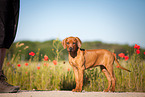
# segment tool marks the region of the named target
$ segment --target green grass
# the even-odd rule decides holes
[[[23,61],[19,62],[20,65],[22,66],[18,67],[18,62],[17,64],[15,63],[12,64],[5,60],[4,70],[6,77],[7,75],[8,81],[9,83],[15,85],[20,86],[22,90],[34,90],[32,89],[39,90],[70,90],[74,88],[75,88],[75,80],[72,68],[66,60],[65,65],[63,61],[59,61],[57,65],[54,65],[52,61],[50,61],[44,62],[46,61],[38,62],[27,62]],[[141,63],[134,62],[134,60],[133,59],[127,60],[129,61],[120,60],[120,64],[125,67],[131,70],[133,72],[130,72],[130,73],[120,69],[116,68],[115,63],[114,66],[114,70],[117,81],[116,86],[116,91],[145,91],[145,71],[144,73],[145,67],[145,62],[143,61],[139,62]],[[98,67],[90,69],[86,70],[85,69],[84,80],[84,84],[83,89],[86,91],[103,91],[103,89],[107,88],[108,83],[106,78],[104,74],[101,72],[99,67]],[[25,66],[25,63],[28,63],[28,66]],[[39,67],[40,67],[40,69],[36,68]]]
[[[30,56],[30,59],[26,61],[24,60],[23,55],[27,55],[25,54],[24,54],[17,48],[18,49],[16,54],[13,54],[12,58],[9,57],[9,56],[5,58],[3,69],[5,75],[8,79],[8,83],[18,86],[20,86],[21,90],[70,90],[74,88],[75,88],[75,79],[74,74],[72,68],[69,64],[68,60],[64,61],[60,60],[62,55],[61,50],[62,50],[59,45],[57,45],[58,47],[54,49],[53,50],[56,56],[57,64],[54,64],[52,60],[44,61],[44,55],[40,54],[41,50],[39,48],[37,52],[36,52],[34,56]],[[114,72],[117,80],[116,85],[116,91],[122,91],[127,92],[131,91],[136,92],[145,92],[145,60],[144,60],[140,57],[140,53],[138,55],[134,49],[134,54],[129,56],[129,54],[128,53],[129,59],[126,61],[120,57],[119,62],[123,67],[124,67],[132,71],[128,72],[120,69],[116,67],[116,64],[114,64]],[[88,91],[103,91],[108,86],[108,82],[105,76],[101,71],[99,67],[89,69],[85,70],[84,77],[84,83],[83,90]],[[28,63],[28,66],[25,65],[25,63]]]

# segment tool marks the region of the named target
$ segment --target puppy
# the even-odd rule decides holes
[[[66,47],[69,54],[69,62],[73,69],[75,75],[76,87],[76,88],[71,91],[76,92],[81,92],[82,90],[83,82],[84,70],[93,67],[100,66],[100,67],[102,71],[105,75],[107,77],[108,83],[108,88],[103,91],[106,92],[111,91],[114,92],[115,90],[115,85],[116,79],[113,70],[113,66],[114,60],[117,64],[117,67],[127,71],[130,72],[130,71],[126,69],[121,66],[120,65],[113,53],[109,51],[104,49],[100,49],[88,50],[80,49],[82,43],[80,39],[77,37],[67,37],[69,38],[65,38],[62,42],[62,44],[65,50]],[[111,84],[112,86],[111,90],[110,90]]]

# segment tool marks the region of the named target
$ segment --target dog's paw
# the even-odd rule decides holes
[[[103,90],[103,92],[114,92],[116,90],[111,91],[113,90],[104,89],[106,90]]]
[[[104,92],[109,92],[111,90],[106,89],[104,90],[102,91]]]
[[[73,89],[72,92],[82,92],[82,90],[80,89]]]

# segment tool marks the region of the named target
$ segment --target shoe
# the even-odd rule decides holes
[[[6,78],[7,79],[4,75],[2,71],[2,75],[0,75],[0,93],[15,93],[19,91],[17,90],[21,89],[17,86],[10,85],[10,84],[6,82]]]

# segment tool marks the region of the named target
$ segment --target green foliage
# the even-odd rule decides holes
[[[60,40],[58,39],[54,40],[53,41],[53,46],[54,50],[53,48],[52,50],[54,54],[55,56],[56,54],[56,60],[57,62],[60,58],[60,55],[64,49],[62,45]]]
[[[60,60],[67,60],[68,57],[68,53],[66,49],[64,51],[61,44],[61,41],[57,39],[56,40],[52,40],[43,42],[39,42],[25,41],[17,42],[12,45],[7,54],[7,57],[8,55],[10,60],[12,56],[13,58],[13,54],[17,54],[20,50],[22,54],[22,56],[20,58],[23,60],[29,60],[30,57],[29,54],[31,51],[36,52],[37,52],[38,48],[39,50],[40,48],[39,61],[41,60],[41,56],[46,55],[50,58],[52,59],[50,60],[59,59],[57,58],[59,55]],[[116,53],[117,54],[122,53],[120,52],[127,54],[129,53],[131,56],[134,52],[134,50],[133,46],[125,45],[113,44],[109,44],[103,43],[99,41],[95,41],[93,42],[83,42],[82,47],[84,49],[107,49],[111,51]],[[145,50],[143,49],[141,49],[141,55],[140,53],[141,58],[145,58],[143,54],[143,53]],[[24,45],[16,47],[16,44],[21,44],[24,43]],[[57,52],[57,50],[60,50],[60,52]],[[23,49],[27,47],[28,47],[27,49]],[[57,46],[58,48],[54,47]]]

